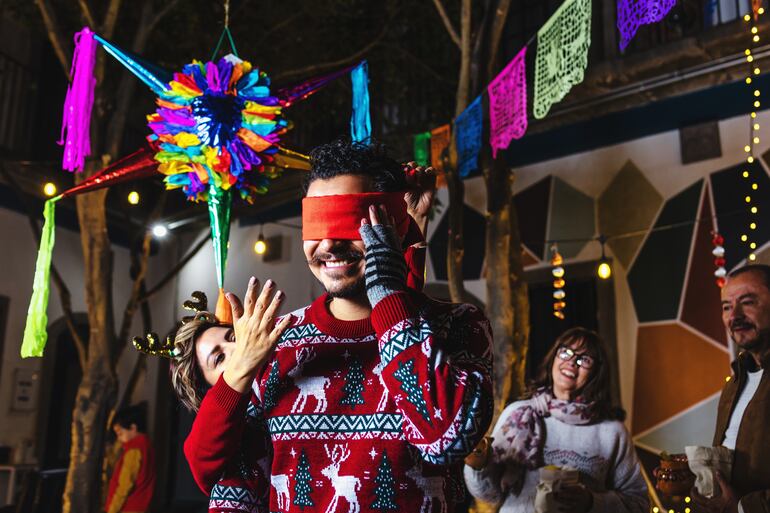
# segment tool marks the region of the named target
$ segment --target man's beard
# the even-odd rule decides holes
[[[356,281],[351,284],[335,290],[326,289],[330,298],[351,299],[356,299],[366,295],[365,277],[361,276]]]

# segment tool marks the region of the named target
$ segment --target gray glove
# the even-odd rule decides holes
[[[398,235],[394,227],[390,226],[365,224],[358,229],[366,248],[365,261],[365,279],[367,294],[370,303],[373,309],[379,301],[392,294],[406,289],[406,281],[407,271],[406,264]]]

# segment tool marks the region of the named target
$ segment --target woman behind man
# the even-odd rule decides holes
[[[501,505],[501,513],[534,512],[540,469],[547,465],[577,469],[580,475],[578,484],[563,487],[553,495],[561,511],[572,512],[642,513],[649,509],[646,487],[633,446],[622,423],[623,411],[612,407],[609,392],[609,361],[596,332],[574,327],[560,336],[544,360],[538,377],[530,387],[527,397],[506,407],[495,426],[491,445],[483,443],[466,459],[465,478],[469,490],[474,497],[483,501]]]

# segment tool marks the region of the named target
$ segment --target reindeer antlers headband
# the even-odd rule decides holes
[[[137,350],[143,353],[154,356],[160,356],[172,359],[178,358],[181,354],[180,349],[175,346],[173,340],[169,335],[164,342],[160,341],[158,336],[155,332],[150,332],[144,337],[134,337],[132,343]],[[208,304],[207,296],[202,291],[196,291],[192,293],[192,298],[185,301],[182,305],[184,309],[195,312],[195,315],[183,317],[181,322],[184,324],[196,318],[200,319],[204,319],[209,322],[216,323],[217,319],[214,315],[207,312]]]

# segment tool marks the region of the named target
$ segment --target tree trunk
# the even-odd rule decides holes
[[[88,367],[77,392],[71,429],[72,443],[68,473],[63,498],[63,513],[96,513],[103,510],[101,487],[102,460],[105,447],[105,425],[115,400],[117,385],[114,375],[103,372],[100,364],[93,364]]]
[[[509,402],[520,397],[526,388],[524,383],[529,333],[529,314],[528,287],[524,279],[520,237],[516,212],[512,199],[513,174],[502,159],[493,159],[485,175],[488,206],[486,240],[486,255],[487,313],[495,337],[494,352],[494,377],[496,386],[495,403],[495,418]]]
[[[89,333],[87,363],[77,394],[73,412],[72,439],[69,468],[63,498],[63,513],[96,513],[101,511],[101,472],[107,421],[116,400],[117,390],[117,381],[111,353],[115,337],[112,297],[113,256],[107,231],[105,200],[108,191],[103,190],[76,197],[85,270],[85,286],[89,325]],[[96,168],[96,162],[89,162],[87,176]]]
[[[449,194],[448,209],[449,220],[448,225],[447,274],[450,296],[452,302],[464,302],[466,296],[463,279],[462,264],[464,256],[463,225],[464,185],[458,171],[455,133],[451,139],[449,164],[446,170],[446,177]],[[472,45],[471,16],[471,0],[462,0],[461,15],[461,33],[460,37],[461,63],[456,96],[455,118],[467,107],[470,94],[471,51]]]

